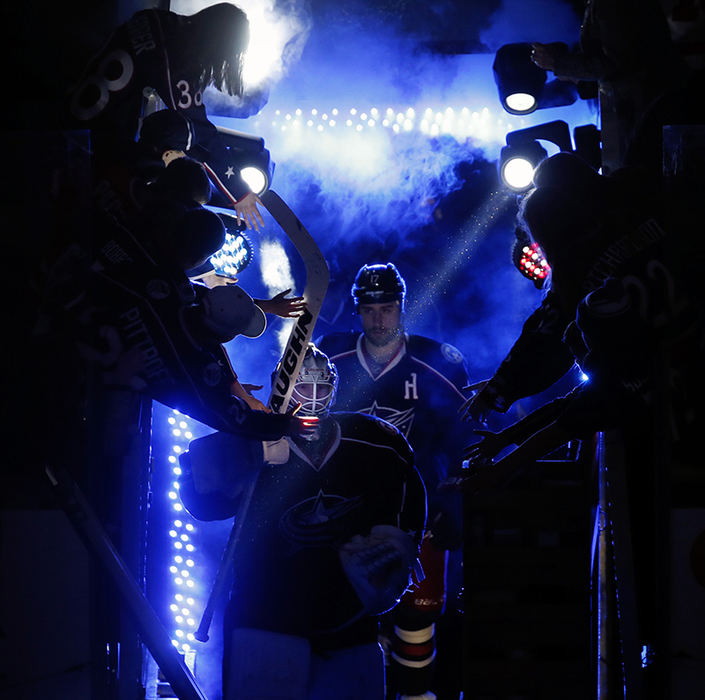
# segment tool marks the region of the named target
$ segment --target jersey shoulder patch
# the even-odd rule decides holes
[[[467,373],[464,356],[459,349],[448,343],[441,343],[433,339],[412,334],[408,339],[407,346],[408,352],[414,357],[423,362],[442,374],[460,390],[468,383]]]
[[[462,353],[455,347],[447,343],[443,343],[440,348],[442,354],[445,359],[454,364],[461,364],[464,360]]]

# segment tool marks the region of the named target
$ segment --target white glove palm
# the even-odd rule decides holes
[[[411,582],[410,575],[418,554],[416,546],[412,538],[397,527],[386,525],[373,526],[369,536],[365,537],[357,535],[343,545],[338,552],[345,572],[367,612],[371,614],[380,614],[394,607]]]

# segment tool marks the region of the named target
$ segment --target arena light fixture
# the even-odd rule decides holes
[[[523,276],[532,281],[537,289],[543,288],[549,276],[551,268],[539,244],[531,240],[530,236],[522,228],[516,228],[515,233],[516,239],[513,246],[512,253],[512,260],[519,271]]]
[[[245,181],[255,194],[260,195],[270,187],[273,176],[275,164],[271,160],[270,153],[264,146],[264,139],[248,134],[219,126],[217,130],[221,135],[221,140],[225,143],[230,159],[229,164],[233,169],[237,168]],[[220,202],[216,201],[217,193],[216,197],[210,201],[215,206],[222,206]]]
[[[514,146],[509,145],[502,148],[500,156],[500,176],[504,184],[511,189],[518,192],[526,191],[532,184],[534,171],[540,162],[547,157],[547,151],[536,141],[530,141],[526,143]]]
[[[244,232],[245,225],[237,221],[237,217],[227,214],[219,213],[226,230],[226,239],[222,248],[210,258],[209,262],[217,274],[236,279],[238,273],[242,272],[252,261],[254,256],[252,243]]]
[[[187,271],[187,275],[192,281],[201,280],[209,276],[214,272],[220,276],[237,280],[238,274],[244,270],[254,259],[254,251],[252,243],[245,232],[247,226],[233,215],[218,209],[216,212],[223,223],[226,232],[224,245],[199,267]]]
[[[505,185],[514,191],[521,192],[529,189],[532,185],[534,172],[539,163],[548,156],[548,151],[541,145],[540,141],[546,141],[552,143],[561,151],[572,151],[572,142],[569,128],[567,123],[560,120],[546,123],[507,133],[506,138],[506,146],[501,150],[499,164],[500,176]]]
[[[253,192],[259,195],[263,193],[268,187],[268,180],[266,172],[257,167],[251,165],[241,169],[240,174]]]
[[[508,113],[516,115],[526,115],[538,109],[571,105],[576,101],[578,94],[576,86],[571,82],[555,79],[547,82],[547,71],[536,65],[531,59],[531,43],[512,43],[503,45],[496,53],[493,65],[493,73],[502,106]],[[566,51],[569,47],[562,43],[550,44]]]
[[[269,151],[263,148],[262,150],[256,153],[243,154],[240,164],[240,172],[241,176],[255,194],[260,195],[269,189],[273,176],[274,168],[274,164],[271,160]]]
[[[546,80],[546,71],[535,65],[531,60],[531,45],[527,43],[513,43],[502,46],[496,53],[493,65],[493,72],[502,105],[508,113],[520,115],[531,113],[538,107],[538,102]]]

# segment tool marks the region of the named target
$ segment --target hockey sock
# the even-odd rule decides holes
[[[397,693],[404,695],[421,695],[429,690],[432,681],[435,652],[434,623],[419,630],[403,629],[395,625],[391,643],[391,657],[389,670],[391,687],[395,689]]]

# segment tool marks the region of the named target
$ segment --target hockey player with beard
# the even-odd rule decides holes
[[[365,265],[359,270],[351,291],[363,332],[329,334],[317,342],[337,366],[341,379],[338,407],[381,417],[395,425],[408,439],[416,455],[417,464],[427,489],[429,505],[429,526],[421,551],[421,562],[427,578],[419,587],[405,595],[389,619],[391,697],[432,699],[434,661],[436,652],[435,625],[445,610],[449,549],[459,550],[462,534],[461,499],[437,491],[437,485],[450,475],[460,473],[463,446],[468,438],[457,413],[465,398],[460,390],[468,383],[463,356],[455,347],[422,336],[406,334],[403,326],[406,285],[394,263]],[[444,683],[460,686],[460,678],[451,682],[444,671]],[[458,574],[459,563],[454,556],[452,574]]]
[[[180,492],[184,505],[195,517],[207,520],[242,517],[242,526],[234,553],[235,579],[225,618],[224,700],[384,700],[384,663],[378,643],[378,615],[392,608],[409,585],[425,526],[426,504],[424,488],[407,441],[394,427],[379,419],[356,413],[330,412],[337,392],[337,372],[326,356],[310,344],[293,391],[292,402],[301,404],[300,415],[319,418],[314,435],[264,442],[219,432],[193,441],[181,459],[183,471]],[[252,493],[245,514],[238,513],[244,493]]]

